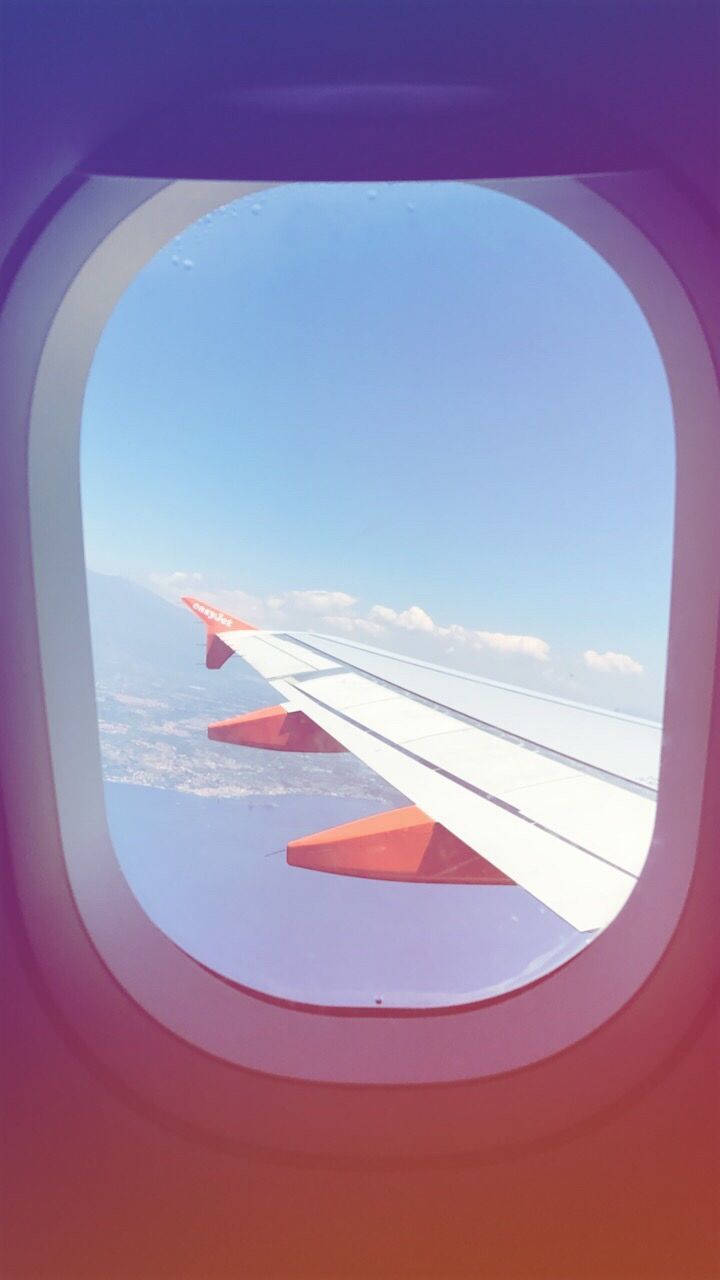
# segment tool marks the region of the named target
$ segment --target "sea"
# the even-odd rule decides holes
[[[378,812],[378,802],[360,798],[301,794],[251,795],[228,799],[123,783],[106,783],[106,807],[116,855],[132,891],[148,916],[184,951],[222,976],[271,996],[323,1006],[420,1008],[455,1005],[500,995],[548,973],[587,946],[593,935],[580,934],[518,886],[406,884],[329,874],[288,866],[285,855],[288,840]]]

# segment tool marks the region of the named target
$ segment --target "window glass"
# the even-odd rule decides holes
[[[188,228],[149,262],[117,305],[99,344],[87,389],[82,446],[83,507],[100,736],[110,827],[120,865],[144,910],[181,948],[225,977],[275,997],[327,1006],[430,1007],[498,996],[547,973],[585,948],[626,898],[642,868],[652,832],[666,655],[674,470],[670,395],[652,333],[627,288],[596,253],[559,223],[518,200],[470,184],[285,185],[219,208]],[[241,656],[208,670],[203,619],[180,605],[185,596],[286,640],[298,634],[328,672],[370,681],[378,696],[359,724],[367,760],[378,742],[396,753],[380,772],[349,751],[308,750],[308,709],[329,698],[324,731],[342,746],[357,742],[359,701],[339,705],[312,664],[297,677],[294,751],[208,740],[208,725],[284,703],[288,698]],[[380,814],[396,816],[338,834],[320,850],[303,838]],[[413,805],[412,823],[394,814]]]

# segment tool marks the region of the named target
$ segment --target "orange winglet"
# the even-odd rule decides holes
[[[214,606],[193,597],[182,597],[182,602],[199,617],[206,627],[206,666],[211,669],[219,669],[235,652],[220,638],[223,632],[239,630],[256,630],[253,626]]]
[[[192,597],[182,597],[182,602],[202,620],[210,634],[221,634],[225,631],[242,630],[253,630],[257,628],[217,607]]]
[[[408,806],[352,822],[292,841],[287,847],[287,860],[290,865],[329,873],[408,882],[502,885],[513,884],[511,879],[415,806]]]
[[[346,749],[300,710],[289,711],[282,705],[248,713],[234,718],[211,724],[208,728],[208,738],[217,741],[272,750],[302,752],[342,752]]]

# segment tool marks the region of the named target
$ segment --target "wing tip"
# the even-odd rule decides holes
[[[210,634],[219,635],[224,632],[238,630],[257,630],[255,626],[234,616],[226,611],[206,602],[191,596],[182,596],[181,600],[204,624]]]

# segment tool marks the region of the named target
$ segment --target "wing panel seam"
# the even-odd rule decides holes
[[[565,844],[575,848],[632,880],[636,881],[637,877],[624,868],[583,845],[559,833],[552,828],[529,817],[516,807],[474,784],[468,782],[440,766],[434,765],[412,751],[406,749],[405,745],[394,742],[376,731],[358,723],[349,716],[329,706],[308,692],[306,688],[298,686],[298,692],[319,707],[337,717],[355,729],[366,734],[384,745],[394,750],[482,799],[508,812],[523,822],[542,831]]]
[[[536,752],[551,760],[567,764],[610,784],[646,798],[656,798],[658,787],[653,787],[589,764],[581,759],[559,751],[488,722],[478,719],[419,693],[409,691],[401,685],[371,673],[342,659],[337,659],[339,667],[356,672],[372,682],[397,691],[412,700],[452,716],[455,720]],[[303,640],[293,641],[322,656],[328,656],[320,649]],[[313,672],[310,677],[322,674]],[[312,682],[310,678],[302,684]],[[411,659],[401,659],[412,663]]]

